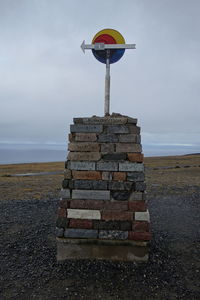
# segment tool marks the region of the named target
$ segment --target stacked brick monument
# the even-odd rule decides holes
[[[56,225],[57,241],[57,260],[60,261],[67,259],[100,259],[126,261],[146,261],[148,258],[148,243],[150,239],[149,224],[149,215],[146,203],[145,181],[142,148],[141,146],[140,127],[137,126],[137,119],[135,119],[117,114],[113,114],[110,116],[103,117],[79,118],[75,118],[69,136],[68,158],[66,162]]]

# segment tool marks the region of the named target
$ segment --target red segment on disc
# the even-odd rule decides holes
[[[116,40],[111,36],[107,34],[103,34],[99,36],[94,40],[93,44],[94,43],[99,43],[112,44],[116,44]]]

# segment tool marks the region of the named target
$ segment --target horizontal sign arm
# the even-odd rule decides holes
[[[93,49],[97,51],[100,51],[110,49],[136,49],[136,44],[107,44],[101,43],[89,44],[85,44],[85,41],[83,41],[82,45],[81,43],[81,48],[85,54],[85,50],[89,50]]]

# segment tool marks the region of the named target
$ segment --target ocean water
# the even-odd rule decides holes
[[[46,145],[34,144],[7,144],[3,143],[5,144],[0,144],[0,164],[28,163],[41,162],[48,162],[65,161],[68,153],[67,149],[67,145],[61,144]],[[143,144],[143,152],[145,156],[159,156],[178,155],[182,155],[195,153],[199,153],[200,151],[199,147],[189,146],[173,146],[151,145]]]

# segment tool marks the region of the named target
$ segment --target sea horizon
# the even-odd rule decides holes
[[[50,144],[35,144],[27,143],[29,144],[17,143],[0,143],[0,165],[7,164],[37,163],[48,162],[62,162],[66,161],[68,152],[67,149],[67,145],[65,144],[54,143]],[[166,145],[154,144],[156,145],[143,144],[143,152],[145,157],[165,156],[184,155],[199,153],[200,152],[197,146],[187,145]]]

